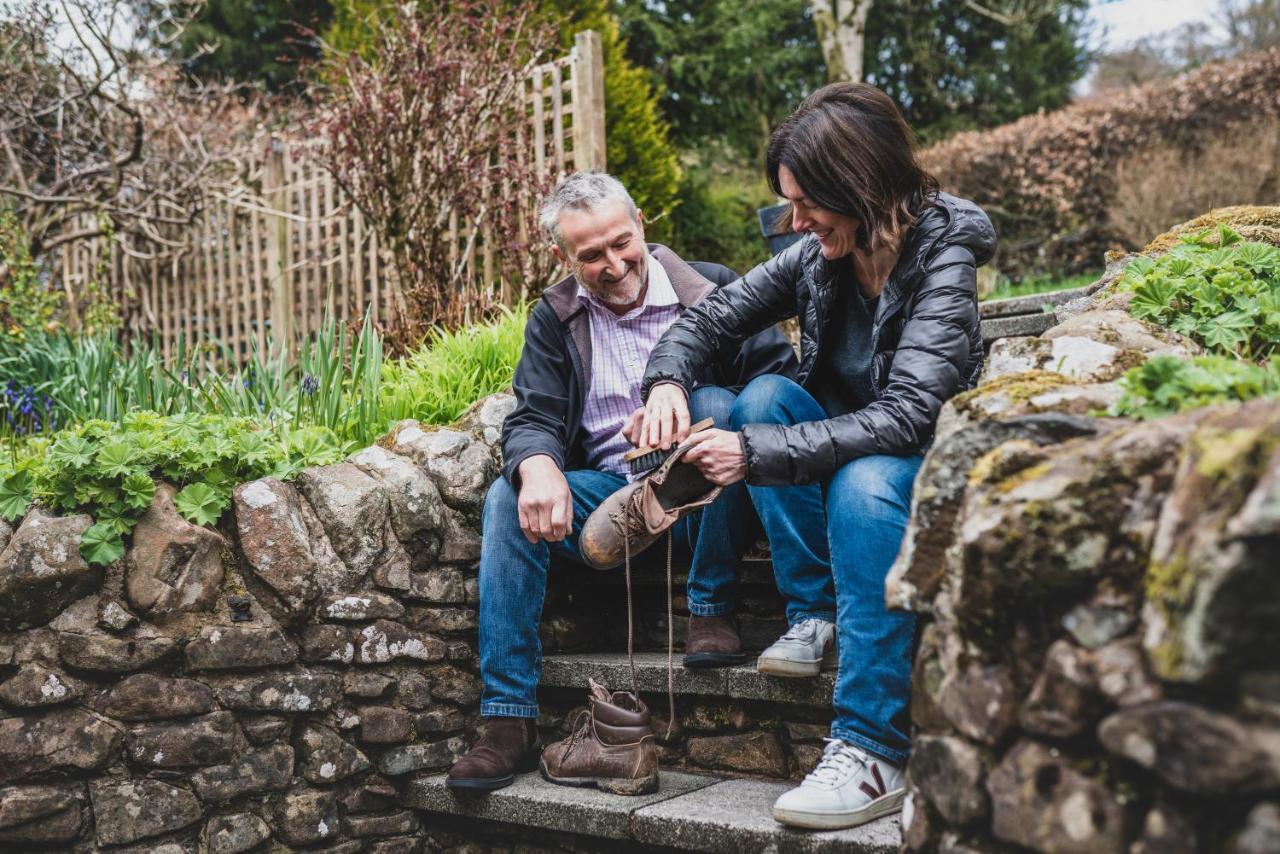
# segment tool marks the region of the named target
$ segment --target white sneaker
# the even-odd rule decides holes
[[[904,768],[875,757],[840,739],[827,739],[828,743],[819,765],[796,787],[780,796],[773,806],[773,819],[785,825],[814,829],[839,829],[857,826],[900,810],[905,793]]]
[[[760,655],[757,661],[757,671],[771,675],[789,677],[815,676],[819,674],[826,654],[834,653],[835,635],[835,625],[831,622],[811,617],[794,625]]]

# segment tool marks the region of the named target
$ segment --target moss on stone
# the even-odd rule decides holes
[[[1280,436],[1269,433],[1265,427],[1237,428],[1224,429],[1205,425],[1194,433],[1191,440],[1193,453],[1196,457],[1196,471],[1203,477],[1218,482],[1241,479],[1251,484],[1261,473],[1260,468],[1270,457],[1271,453],[1280,441]]]
[[[1022,485],[1038,479],[1048,473],[1052,467],[1052,462],[1046,461],[1020,470],[1002,479],[994,488],[999,494],[1007,494]],[[1034,504],[1038,506],[1038,502],[1028,502],[1025,507],[1028,515],[1035,516],[1031,511]]]
[[[967,480],[970,487],[984,483],[1001,481],[1026,467],[1028,456],[1035,453],[1039,447],[1034,443],[1025,439],[1014,439],[1001,444],[979,457],[970,469]]]
[[[999,394],[1005,395],[1014,403],[1022,403],[1042,393],[1070,384],[1070,379],[1053,371],[1032,370],[1019,373],[1001,376],[972,390],[963,393],[953,398],[953,404],[959,413],[967,413],[971,410],[973,401],[979,398]]]
[[[1157,237],[1142,250],[1144,254],[1161,254],[1178,245],[1183,237],[1224,224],[1236,231],[1247,240],[1258,241],[1280,246],[1280,206],[1234,206],[1212,210],[1201,216],[1176,226]],[[1217,238],[1211,235],[1208,242],[1213,243]]]

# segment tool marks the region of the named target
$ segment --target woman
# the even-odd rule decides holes
[[[641,435],[646,444],[668,447],[688,429],[687,396],[701,367],[716,353],[789,316],[800,317],[802,353],[798,382],[770,375],[751,381],[735,402],[729,427],[695,434],[686,458],[718,485],[745,479],[770,541],[779,588],[787,599],[790,630],[761,656],[758,669],[778,675],[815,675],[834,638],[839,662],[831,737],[816,770],[775,802],[774,817],[785,824],[822,828],[849,827],[898,810],[903,794],[913,617],[884,606],[884,580],[899,548],[908,516],[913,482],[944,401],[975,384],[983,358],[976,299],[976,267],[990,259],[996,240],[989,220],[976,205],[944,194],[915,160],[910,131],[894,103],[876,88],[860,84],[831,84],[812,95],[773,134],[766,158],[770,185],[793,204],[793,228],[807,237],[685,313],[665,334],[650,357],[642,386],[647,402]]]

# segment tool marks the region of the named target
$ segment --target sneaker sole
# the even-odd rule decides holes
[[[767,658],[762,656],[757,659],[756,668],[758,672],[769,675],[792,678],[819,676],[822,664],[821,660],[805,661],[777,658]]]
[[[865,824],[879,818],[900,812],[905,795],[905,787],[885,795],[856,810],[842,812],[820,813],[774,808],[773,816],[776,821],[788,826],[821,830],[847,829]]]
[[[694,653],[683,657],[682,663],[685,668],[694,669],[705,669],[740,665],[746,662],[748,655],[744,653]]]
[[[543,760],[539,760],[539,769],[543,778],[554,784],[583,788],[593,787],[614,794],[632,796],[652,793],[658,790],[658,773],[641,778],[565,777],[556,777],[550,774]]]

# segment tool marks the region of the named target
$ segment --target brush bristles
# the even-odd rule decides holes
[[[637,475],[645,473],[660,465],[675,451],[674,447],[666,451],[657,449],[629,461],[629,469],[632,474]]]

